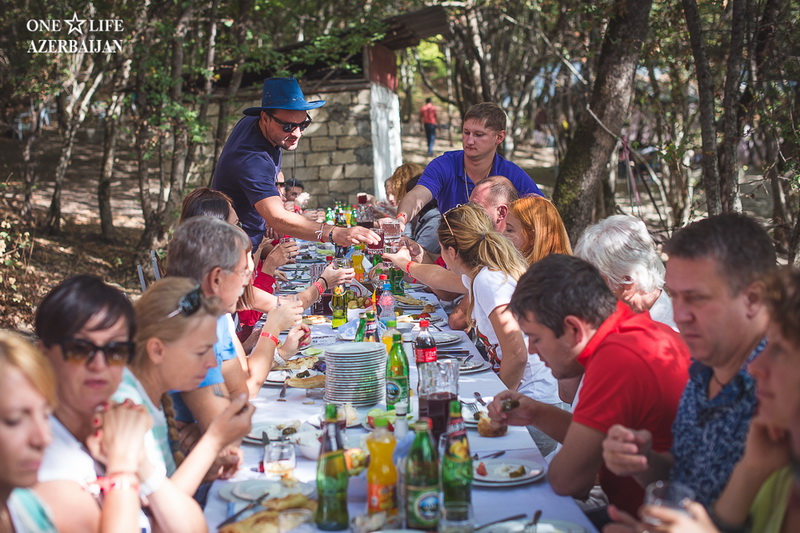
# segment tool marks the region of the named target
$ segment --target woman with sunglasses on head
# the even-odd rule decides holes
[[[93,276],[79,275],[67,279],[49,292],[38,306],[34,324],[40,348],[53,367],[56,377],[58,402],[50,419],[53,439],[45,452],[36,489],[51,511],[53,519],[59,531],[92,531],[101,526],[106,531],[151,530],[151,524],[165,531],[204,531],[206,527],[201,509],[193,499],[176,488],[165,476],[165,471],[154,463],[154,458],[142,453],[150,421],[146,413],[130,404],[118,406],[109,405],[109,400],[119,385],[125,365],[133,357],[132,337],[136,329],[133,307],[123,293]],[[140,498],[147,500],[148,516],[140,511]],[[100,494],[99,487],[105,487],[105,494]]]
[[[230,404],[211,424],[186,458],[179,452],[174,454],[170,437],[175,435],[169,391],[193,390],[205,379],[208,369],[217,365],[213,347],[216,341],[216,323],[220,310],[217,298],[206,299],[194,282],[186,278],[168,277],[153,284],[135,304],[137,326],[135,354],[128,368],[124,369],[122,382],[113,397],[117,401],[128,399],[145,406],[153,421],[153,432],[158,454],[173,482],[187,494],[194,494],[208,472],[214,478],[220,474],[215,467],[215,461],[228,446],[238,442],[250,430],[250,419],[254,410],[244,394],[230,399]]]
[[[408,250],[404,248],[397,254],[383,254],[386,258],[410,275],[433,288],[471,295],[468,313],[475,321],[479,338],[486,349],[495,372],[510,390],[517,390],[540,401],[551,404],[559,403],[556,381],[549,370],[536,357],[529,360],[526,340],[508,306],[518,279],[528,268],[519,251],[509,241],[496,231],[486,213],[480,207],[468,204],[453,208],[442,215],[438,230],[442,256],[449,268],[411,261]]]

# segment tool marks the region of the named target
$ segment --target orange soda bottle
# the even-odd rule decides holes
[[[367,492],[368,514],[383,512],[392,515],[397,512],[396,494],[397,472],[392,458],[396,442],[394,435],[387,430],[388,420],[384,418],[375,418],[375,429],[367,439],[366,445],[370,454],[370,462],[367,472]]]
[[[365,277],[365,270],[363,265],[363,261],[364,257],[363,251],[359,246],[351,256],[352,265],[354,270],[354,277],[356,281],[363,282]]]

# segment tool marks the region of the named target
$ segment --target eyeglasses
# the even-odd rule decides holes
[[[188,317],[192,315],[198,311],[202,303],[202,293],[200,285],[198,285],[193,289],[184,295],[179,299],[177,308],[164,317],[164,321],[174,317],[181,313],[185,316]]]
[[[299,128],[301,132],[305,130],[311,124],[312,120],[310,116],[306,112],[306,120],[300,123],[284,122],[277,118],[271,113],[266,113],[270,118],[282,126],[283,131],[286,133],[290,133]]]
[[[87,365],[91,364],[98,351],[102,351],[105,357],[107,364],[116,366],[128,364],[133,358],[135,347],[134,343],[130,341],[115,342],[111,342],[103,346],[99,346],[85,339],[70,339],[59,342],[62,350],[62,355],[65,361],[73,363],[83,363]]]

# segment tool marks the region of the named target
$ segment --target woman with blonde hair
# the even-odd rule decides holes
[[[554,404],[559,402],[556,382],[551,373],[536,356],[528,357],[526,340],[508,306],[518,279],[528,269],[525,260],[511,242],[496,231],[487,215],[480,207],[469,204],[453,208],[442,215],[438,233],[443,258],[446,262],[448,270],[436,265],[412,262],[406,248],[395,254],[383,254],[386,258],[412,276],[432,287],[458,293],[470,293],[468,315],[474,319],[480,340],[485,347],[494,370],[509,390],[517,390],[542,402]]]
[[[194,390],[205,378],[208,369],[217,365],[213,347],[216,341],[216,322],[220,312],[219,298],[204,298],[201,288],[188,278],[168,277],[153,284],[135,304],[138,329],[134,338],[136,349],[132,360],[123,373],[122,382],[113,397],[117,401],[128,399],[145,406],[153,421],[154,445],[149,451],[163,461],[167,474],[176,485],[187,494],[193,495],[220,455],[228,446],[239,441],[249,431],[251,418],[254,408],[248,404],[246,394],[231,398],[230,405],[215,419],[185,459],[178,452],[173,455],[173,445],[177,437],[168,391]],[[211,471],[213,477],[222,473]]]
[[[52,439],[42,459],[35,490],[50,511],[55,527],[62,532],[104,531],[129,532],[151,531],[151,526],[164,531],[204,531],[207,527],[200,507],[191,497],[178,490],[144,451],[147,431],[151,425],[150,418],[144,410],[130,403],[109,406],[109,400],[121,381],[123,369],[133,355],[132,338],[136,329],[133,307],[123,293],[94,276],[78,275],[65,280],[47,294],[38,307],[34,323],[40,349],[55,371],[55,385],[42,381],[48,391],[56,391],[58,401],[49,420]],[[146,499],[149,513],[145,515],[140,508],[140,499]]]
[[[552,201],[540,196],[528,196],[517,200],[511,203],[506,220],[506,226],[503,233],[523,255],[528,266],[551,254],[563,254],[572,255],[572,250],[567,232],[559,213]]]

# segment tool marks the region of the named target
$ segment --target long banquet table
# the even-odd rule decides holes
[[[555,495],[546,478],[531,484],[508,488],[489,489],[473,487],[472,498],[476,525],[520,513],[527,513],[529,519],[538,508],[543,511],[542,519],[564,520],[580,524],[590,532],[596,531],[572,498]],[[304,389],[288,388],[284,402],[277,402],[280,387],[264,386],[252,403],[256,407],[253,424],[265,422],[279,423],[297,419],[318,421],[323,409],[324,400],[315,400],[311,405]],[[506,435],[495,438],[481,437],[474,428],[467,430],[471,454],[506,450],[504,457],[523,459],[547,465],[526,428],[522,427],[510,427]],[[228,503],[219,496],[219,489],[226,483],[264,477],[255,470],[263,455],[263,446],[243,443],[244,465],[232,480],[214,482],[209,493],[205,513],[210,531],[216,531],[218,524],[245,505]],[[506,388],[490,369],[481,373],[462,375],[459,380],[459,396],[466,401],[472,401],[475,390],[488,398]],[[366,474],[350,478],[348,497],[350,518],[366,511]],[[315,483],[316,462],[303,458],[298,449],[295,476],[301,482]],[[481,356],[465,333],[448,329],[446,320],[440,326],[443,331],[457,334],[462,337],[461,343],[446,348],[468,349],[479,360]],[[312,336],[329,338],[336,333],[327,325],[312,326]],[[411,343],[406,341],[405,348],[411,363],[411,389],[415,388],[417,379]],[[358,426],[346,429],[348,434],[356,432],[366,435],[367,431]],[[370,408],[358,408],[361,419]],[[412,396],[411,406],[416,416],[416,406]],[[436,299],[433,295],[425,293],[427,300]],[[445,317],[440,307],[438,313]],[[403,338],[414,336],[406,333]],[[386,407],[380,403],[377,407]]]

